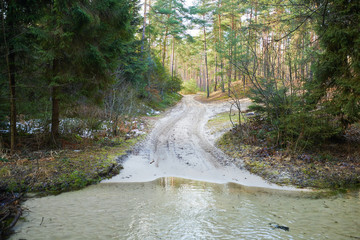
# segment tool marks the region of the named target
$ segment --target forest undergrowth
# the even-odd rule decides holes
[[[237,124],[222,136],[217,142],[217,146],[234,160],[235,165],[241,168],[245,168],[251,172],[262,177],[270,182],[282,185],[293,185],[301,188],[330,189],[335,189],[339,190],[344,189],[358,188],[360,185],[360,123],[354,123],[345,131],[343,135],[309,147],[294,149],[294,145],[275,146],[273,140],[270,136],[271,126],[267,125],[260,116],[252,113],[244,113],[241,126]],[[222,113],[218,117],[229,126],[229,116],[225,121]]]
[[[182,97],[178,94],[168,94],[161,100],[152,102],[151,107],[147,107],[141,115],[119,119],[114,134],[114,127],[89,131],[87,136],[79,136],[86,126],[77,120],[68,131],[60,136],[55,145],[50,139],[48,133],[28,133],[18,137],[20,146],[14,155],[10,155],[4,150],[0,156],[0,202],[1,206],[0,217],[1,222],[0,235],[5,235],[11,232],[11,229],[21,215],[20,203],[25,200],[29,192],[38,196],[52,194],[58,194],[63,192],[77,190],[111,177],[119,173],[122,168],[122,161],[132,150],[137,143],[145,138],[152,125],[152,119],[162,111],[178,102]],[[102,122],[101,118],[96,121]]]
[[[222,131],[229,128],[217,141],[216,146],[233,159],[233,163],[240,168],[245,168],[251,172],[262,177],[270,182],[282,185],[293,185],[300,188],[329,189],[343,190],[346,189],[359,188],[360,184],[360,123],[354,123],[342,133],[326,140],[316,140],[310,145],[298,139],[290,140],[282,144],[276,144],[277,137],[274,134],[274,127],[267,121],[266,116],[243,107],[240,116],[241,123],[239,126],[238,111],[233,109],[232,114],[229,112],[224,112],[217,115],[209,121],[208,127],[214,131]],[[235,87],[234,92],[240,99],[235,99],[220,91],[212,93],[209,98],[202,96],[198,96],[197,100],[205,103],[209,103],[226,100],[232,102],[239,100],[243,100],[242,90]],[[302,123],[294,122],[295,126]],[[238,85],[235,81],[234,86]]]
[[[235,163],[240,167],[244,167],[251,172],[261,176],[270,182],[282,185],[294,185],[298,187],[341,189],[359,187],[360,181],[360,127],[357,123],[347,131],[347,134],[342,141],[334,142],[327,142],[316,148],[312,149],[294,152],[288,149],[269,147],[265,139],[252,140],[240,138],[237,131],[233,129],[222,136],[222,138],[217,142],[217,146],[234,159],[237,159]]]
[[[26,200],[28,193],[34,193],[38,195],[58,194],[62,192],[80,189],[89,185],[97,183],[104,179],[109,178],[119,173],[121,166],[121,158],[129,153],[136,142],[142,139],[144,135],[140,135],[127,139],[120,137],[116,137],[110,138],[106,137],[89,140],[82,139],[83,143],[78,141],[67,142],[67,145],[57,149],[51,148],[45,148],[37,151],[30,149],[26,151],[18,152],[11,157],[3,155],[0,160],[0,202],[1,206],[0,217],[1,221],[0,232],[1,237],[11,233],[11,228],[15,225],[20,215],[22,210],[20,206],[21,202]]]

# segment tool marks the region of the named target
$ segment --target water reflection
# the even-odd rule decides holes
[[[358,217],[360,212],[359,193],[355,193],[324,198],[320,198],[312,193],[291,192],[249,188],[233,184],[216,184],[176,178],[162,178],[153,182],[143,183],[104,183],[89,187],[84,190],[36,199],[31,199],[24,204],[32,211],[27,213],[26,220],[17,225],[16,234],[10,239],[164,239],[348,239],[352,237],[359,237],[360,228]],[[271,228],[271,221],[290,228],[290,232]]]

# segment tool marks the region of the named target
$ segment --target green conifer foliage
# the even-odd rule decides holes
[[[10,131],[11,153],[13,153],[15,148],[16,140],[17,105],[17,98],[16,89],[19,82],[21,83],[22,78],[24,75],[26,65],[23,67],[25,56],[29,56],[29,45],[27,45],[27,38],[29,27],[33,25],[35,21],[39,18],[39,10],[44,1],[24,1],[4,0],[0,2],[1,16],[1,36],[0,41],[1,45],[0,50],[1,55],[0,62],[1,71],[0,74],[1,96],[5,96],[0,98],[0,121],[4,120],[3,116],[8,115],[10,118]]]
[[[186,30],[185,26],[183,22],[184,18],[187,14],[188,10],[184,6],[182,2],[177,0],[160,0],[155,2],[151,9],[151,13],[154,19],[157,23],[155,29],[154,34],[158,34],[163,38],[158,40],[161,46],[161,53],[162,65],[165,66],[167,51],[171,52],[167,50],[168,38],[170,35],[174,39],[184,35],[185,30]],[[159,37],[158,35],[154,37]]]
[[[118,55],[121,51],[122,44],[132,38],[133,34],[131,27],[132,15],[132,3],[127,1],[100,0],[88,1],[75,1],[59,0],[52,3],[41,22],[40,29],[40,43],[39,48],[43,58],[47,63],[46,75],[47,77],[46,83],[52,95],[52,134],[55,139],[59,132],[58,126],[61,109],[61,105],[73,103],[83,95],[88,99],[97,102],[101,101],[104,91],[112,82],[112,72],[118,65],[117,59]]]
[[[318,33],[321,37],[320,42],[323,49],[318,56],[319,60],[315,67],[315,80],[311,83],[313,98],[322,104],[329,113],[335,116],[340,117],[343,128],[360,119],[360,23],[360,6],[358,1],[332,0],[334,1],[318,1],[318,5],[322,6],[321,13],[317,19],[317,29]]]

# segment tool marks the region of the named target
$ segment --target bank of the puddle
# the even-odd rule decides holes
[[[360,185],[360,171],[358,159],[353,160],[349,158],[337,159],[324,158],[321,154],[315,153],[289,154],[284,150],[244,144],[242,141],[231,132],[226,132],[217,142],[217,146],[224,152],[233,159],[234,164],[241,168],[245,168],[252,173],[262,177],[266,180],[272,183],[282,185],[291,185],[303,188],[330,189],[336,190],[349,189],[359,189]]]
[[[52,194],[58,194],[62,192],[77,190],[85,187],[89,185],[98,183],[102,180],[117,175],[122,167],[122,159],[130,153],[136,143],[143,139],[143,135],[138,137],[126,140],[108,140],[111,144],[89,147],[80,151],[73,151],[71,150],[54,153],[50,156],[37,159],[27,159],[0,165],[0,238],[11,234],[11,228],[15,225],[23,210],[20,203],[25,200],[24,196],[33,195],[42,196]]]
[[[4,192],[34,192],[46,194],[51,193],[57,193],[80,189],[88,185],[100,182],[102,179],[109,178],[119,173],[121,167],[121,159],[130,153],[132,148],[136,143],[145,137],[140,136],[127,140],[120,138],[104,140],[109,142],[90,146],[80,150],[52,151],[48,156],[33,159],[27,158],[17,161],[5,163],[1,163],[0,180],[0,189]]]
[[[358,237],[360,226],[358,222],[358,217],[360,213],[359,192],[324,197],[316,193],[284,191],[245,187],[235,184],[219,184],[172,178],[162,178],[152,182],[142,183],[103,183],[91,186],[79,191],[65,193],[55,196],[29,199],[24,206],[32,211],[26,211],[23,220],[15,227],[15,234],[9,239],[163,239],[348,239],[352,237]],[[274,225],[288,227],[289,231],[274,227]]]
[[[109,137],[98,135],[88,138],[83,138],[75,134],[59,139],[59,144],[61,141],[61,148],[51,149],[53,148],[43,146],[37,141],[38,147],[36,150],[28,148],[18,152],[12,156],[0,156],[0,238],[10,233],[12,224],[11,221],[21,213],[21,202],[25,199],[21,196],[30,195],[43,196],[81,189],[92,184],[96,184],[103,180],[117,175],[122,168],[122,164],[127,155],[131,154],[134,149],[135,144],[145,139],[147,133],[152,129],[154,114],[161,113],[150,108],[145,117],[144,116],[139,120],[125,123],[131,125],[122,129],[123,133],[115,137]],[[174,105],[181,99],[181,95],[175,93],[170,95],[166,95],[162,102],[152,106],[159,110],[164,110]],[[69,136],[72,140],[65,141]],[[40,145],[45,149],[39,150]]]

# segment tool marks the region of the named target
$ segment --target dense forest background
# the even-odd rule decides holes
[[[160,0],[152,2],[149,0],[144,3],[149,8],[148,25],[145,32],[150,45],[168,68],[180,76],[186,82],[185,86],[196,86],[208,94],[219,89],[233,99],[235,108],[241,113],[241,108],[238,99],[249,95],[255,104],[252,109],[261,114],[261,121],[249,125],[241,121],[239,113],[238,135],[250,142],[259,138],[273,146],[290,148],[295,151],[321,144],[330,139],[340,139],[352,124],[358,122],[360,115],[359,43],[360,5],[355,1],[332,0],[287,1],[269,0],[203,0],[195,1],[195,6],[189,6],[189,3],[178,0]],[[193,34],[188,36],[190,26]]]
[[[1,2],[1,31],[0,118],[2,133],[1,144],[13,152],[18,142],[16,136],[28,136],[38,131],[43,138],[35,141],[58,144],[59,135],[76,132],[83,135],[106,123],[108,134],[118,135],[121,123],[135,115],[152,111],[177,99],[182,79],[187,92],[205,91],[208,97],[212,91],[222,90],[235,100],[250,95],[256,105],[252,108],[263,115],[263,122],[267,127],[265,133],[257,131],[255,137],[267,138],[276,146],[306,147],[342,135],[351,124],[359,121],[360,111],[359,6],[357,1],[333,0],[282,1],[274,0],[200,0],[192,2],[177,0],[146,0],[144,2],[117,0],[74,1],[2,1]],[[242,127],[240,117],[238,126],[240,136],[254,134]]]
[[[179,98],[175,93],[180,90],[180,79],[171,76],[161,63],[160,58],[153,53],[141,37],[142,19],[139,14],[139,2],[119,0],[71,1],[1,1],[1,68],[0,83],[1,87],[0,112],[2,135],[1,144],[13,152],[17,145],[21,147],[20,139],[36,136],[32,141],[44,145],[59,145],[58,137],[69,133],[83,135],[99,129],[105,122],[108,135],[117,135],[122,122],[131,120],[132,116],[143,114]]]

